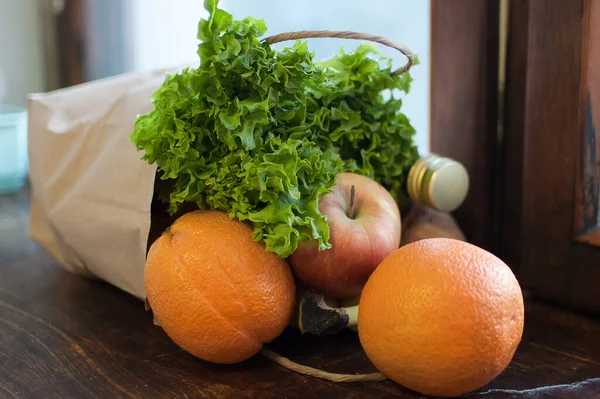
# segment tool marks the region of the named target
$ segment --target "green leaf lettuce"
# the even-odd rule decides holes
[[[166,74],[164,82],[151,97],[153,108],[149,113],[138,116],[130,138],[148,163],[156,164],[161,178],[173,182],[168,193],[170,214],[175,214],[183,203],[193,202],[201,209],[218,209],[228,212],[230,217],[251,222],[254,227],[254,239],[265,243],[266,249],[282,257],[290,256],[301,241],[316,239],[320,249],[330,248],[328,219],[318,210],[319,199],[332,188],[340,171],[349,171],[366,175],[380,182],[400,201],[404,200],[405,174],[418,155],[411,139],[415,132],[405,115],[399,112],[402,100],[382,96],[385,89],[408,92],[411,80],[408,74],[393,78],[390,67],[380,68],[380,61],[369,57],[378,53],[372,45],[362,45],[352,54],[343,53],[323,62],[315,62],[305,42],[298,41],[279,52],[259,39],[267,31],[264,21],[248,17],[239,21],[218,7],[218,0],[206,0],[204,6],[209,12],[209,19],[199,21],[198,33],[199,68],[185,68],[180,73]]]

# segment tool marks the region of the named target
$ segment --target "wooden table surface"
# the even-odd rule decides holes
[[[29,239],[27,232],[29,204],[27,190],[15,195],[0,196],[0,398],[247,398],[412,398],[423,397],[388,381],[373,383],[332,383],[294,373],[259,355],[241,364],[226,366],[208,364],[178,349],[159,328],[153,325],[151,315],[139,300],[102,282],[87,280],[67,273],[50,255]],[[504,373],[487,386],[467,398],[600,398],[600,322],[538,303],[527,301],[524,338],[512,362]],[[336,372],[369,372],[374,370],[360,348],[356,334],[349,331],[338,336],[318,339],[300,335],[293,331],[287,331],[269,346],[292,360]]]

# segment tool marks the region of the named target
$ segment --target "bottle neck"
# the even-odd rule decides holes
[[[411,201],[418,204],[434,209],[447,212],[451,212],[457,208],[463,203],[468,191],[468,174],[465,168],[459,161],[432,153],[421,157],[413,164],[408,174],[406,190]]]

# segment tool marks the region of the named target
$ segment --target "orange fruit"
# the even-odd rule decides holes
[[[456,396],[479,389],[495,378],[508,366],[522,337],[524,321],[524,306],[521,288],[510,268],[493,254],[466,242],[447,238],[432,238],[414,242],[400,248],[386,258],[376,269],[366,284],[360,298],[358,320],[359,339],[367,356],[384,375],[401,385],[425,395]]]
[[[207,210],[187,213],[176,220],[167,232],[163,233],[152,245],[148,253],[144,274],[147,299],[157,322],[178,346],[195,356],[210,362],[228,364],[243,361],[258,353],[264,344],[271,341],[283,332],[289,322],[295,306],[295,285],[289,265],[252,238],[252,227],[248,224],[231,218],[225,213],[220,211]]]

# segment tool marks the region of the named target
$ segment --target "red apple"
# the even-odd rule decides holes
[[[340,173],[331,193],[323,196],[319,203],[319,210],[329,218],[331,248],[319,251],[316,240],[302,242],[296,250],[288,257],[288,261],[297,278],[321,294],[341,299],[359,296],[365,283],[380,262],[400,246],[401,234],[401,220],[398,206],[389,192],[382,185],[367,177],[352,173]],[[354,186],[354,204],[352,205],[352,186]]]

